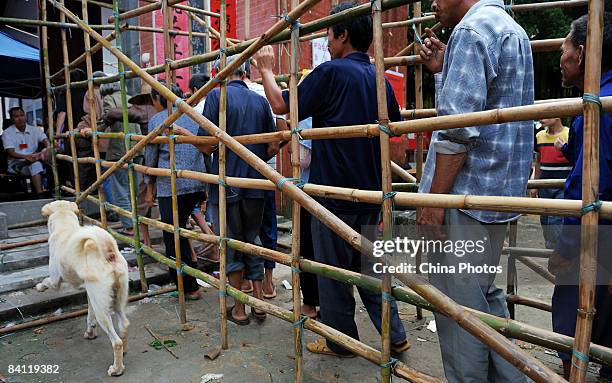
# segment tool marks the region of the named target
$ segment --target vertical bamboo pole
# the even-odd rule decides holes
[[[51,89],[49,61],[48,46],[48,32],[47,27],[43,24],[41,27],[41,41],[43,53],[43,68],[45,79],[47,114],[47,130],[50,142],[51,150],[50,156],[54,183],[54,192],[56,200],[60,198],[60,187],[57,166],[56,150],[54,137],[55,133],[53,115],[53,106],[52,102],[53,96]],[[47,14],[46,1],[41,1],[41,11],[43,21],[47,21]]]
[[[97,113],[94,101],[94,94],[93,75],[90,37],[88,33],[83,30],[86,67],[88,82],[88,97],[87,101],[89,105],[90,126],[93,131],[92,138],[92,144],[94,157],[96,161],[95,166],[96,176],[100,178],[101,174],[100,154],[98,145],[97,124]],[[106,199],[104,188],[100,187],[98,191],[100,202],[99,208],[100,214],[100,221],[104,229],[107,229],[107,225],[106,212],[104,206]],[[82,17],[84,22],[89,23],[88,18],[88,0],[82,0]]]
[[[303,351],[303,324],[301,321],[301,301],[299,272],[300,250],[300,213],[301,205],[295,200],[292,202],[292,246],[291,250],[292,290],[294,321],[293,331],[294,335],[296,379],[296,383],[302,383],[304,374]],[[297,132],[296,127],[297,129],[299,121],[298,106],[298,91],[297,87],[299,66],[299,52],[300,48],[299,33],[299,22],[296,20],[291,28],[291,54],[289,88],[290,102],[290,119],[292,132]],[[294,179],[299,180],[301,175],[300,160],[300,151],[299,138],[298,134],[291,134],[291,154],[292,176]],[[291,9],[295,9],[298,5],[298,0],[291,0]]]
[[[414,65],[415,77],[414,76],[415,91],[415,109],[423,109],[422,77],[423,73],[422,69],[422,65]],[[423,132],[416,132],[416,150],[415,154],[416,172],[416,179],[420,182],[422,178],[423,166]],[[414,3],[414,11],[413,18],[421,17],[421,2]],[[416,272],[420,275],[420,265],[422,262],[422,253],[419,251],[416,256],[415,260],[417,267]],[[418,55],[420,50],[420,46],[417,42],[417,36],[413,36],[415,40],[413,44],[414,54]],[[417,319],[423,319],[423,308],[417,307],[416,311]],[[419,37],[421,35],[421,23],[416,24],[416,33]],[[418,208],[417,211],[417,221],[420,217],[422,209]]]
[[[66,31],[63,27],[60,32],[63,56],[64,74],[66,86],[66,122],[70,133],[69,138],[72,159],[73,159],[74,186],[77,198],[80,193],[80,184],[79,180],[77,156],[76,144],[74,135],[76,132],[74,129],[74,124],[72,110],[71,90],[70,83],[69,57],[67,45]],[[65,24],[65,14],[60,11],[60,22]],[[60,4],[64,5],[64,0],[60,0]]]
[[[137,188],[141,185],[136,185],[135,180],[135,174],[133,168],[133,159],[128,160],[128,180],[130,192],[130,199],[132,218],[132,224],[136,246],[134,247],[136,254],[137,263],[139,271],[141,290],[144,293],[148,291],[148,287],[142,254],[142,246],[140,242],[140,227],[138,219],[137,202],[138,193]],[[121,106],[122,110],[122,120],[124,136],[124,142],[126,153],[130,150],[128,107],[125,72],[124,64],[118,59],[118,71],[120,78]],[[122,48],[122,38],[121,34],[122,30],[118,16],[119,12],[119,0],[113,0],[113,12],[115,16],[114,21],[116,39],[115,40],[115,45],[120,51]]]
[[[192,13],[190,12],[186,12],[188,17],[188,56],[191,57],[193,56],[193,20]],[[190,80],[193,74],[193,67],[189,66],[189,76]],[[191,89],[189,89],[190,94],[191,93]]]
[[[173,215],[175,261],[177,274],[177,288],[179,292],[179,317],[182,324],[186,323],[185,295],[182,268],[182,264],[180,242],[178,206],[178,199],[176,187],[176,166],[175,145],[173,127],[170,126],[168,132],[170,138],[169,143],[169,152],[171,191],[172,193],[171,199]],[[162,9],[163,11],[164,47],[166,88],[172,89],[174,76],[171,70],[170,65],[173,55],[173,41],[169,33],[172,23],[172,9],[168,4],[168,0],[162,0],[163,4]],[[167,99],[167,112],[169,116],[173,114],[173,106]]]
[[[581,246],[580,269],[579,302],[571,371],[570,382],[585,382],[588,363],[588,353],[592,329],[592,323],[595,312],[594,304],[597,266],[598,232],[598,223],[599,215],[597,206],[599,187],[599,138],[601,103],[584,102],[583,111],[584,115],[582,199],[585,213],[581,219]],[[601,62],[603,33],[603,20],[604,4],[603,0],[590,0],[589,5],[584,82],[584,94],[598,99],[600,92]]]
[[[226,309],[227,273],[227,244],[225,240],[220,240],[218,247],[220,254],[220,271],[219,280],[220,288],[219,301],[221,317],[220,325],[221,337],[221,345],[223,349],[228,349],[228,335]],[[226,145],[220,141],[218,149],[219,157],[219,191],[218,195],[219,221],[219,235],[221,239],[226,238],[227,234],[227,220],[226,181]],[[227,29],[226,0],[220,0],[220,37],[219,41],[220,51],[220,72],[226,65],[226,49],[227,47],[226,34]],[[227,93],[226,80],[223,80],[220,85],[219,104],[219,129],[224,132],[226,129],[226,117]]]
[[[515,295],[516,293],[516,259],[511,253],[508,258],[507,283],[507,288],[506,293],[509,295]],[[518,220],[510,222],[509,231],[509,239],[508,241],[509,247],[515,247],[517,243],[518,225]],[[507,303],[510,318],[515,319],[515,304],[510,302]]]
[[[249,39],[250,37],[250,0],[244,0],[245,11],[244,28],[245,34],[244,39],[245,41]]]
[[[383,201],[382,207],[383,223],[383,240],[390,240],[392,236],[393,217],[392,206],[392,183],[391,164],[389,144],[389,135],[384,131],[388,129],[389,123],[385,77],[384,56],[384,47],[382,23],[382,0],[375,0],[372,4],[373,30],[373,38],[376,74],[376,84],[378,119],[379,126],[384,127],[380,134]],[[381,383],[389,383],[391,378],[390,352],[391,346],[390,334],[391,310],[391,275],[385,274],[382,281],[382,309],[381,342]]]

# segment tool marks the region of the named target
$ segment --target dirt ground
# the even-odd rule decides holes
[[[290,324],[270,316],[260,325],[253,320],[249,326],[241,327],[229,322],[230,348],[213,361],[204,358],[207,351],[219,344],[218,294],[216,290],[207,288],[203,300],[187,303],[187,318],[194,327],[191,331],[180,331],[177,300],[165,295],[130,304],[128,314],[131,323],[130,330],[129,350],[125,357],[126,370],[123,376],[112,378],[106,377],[106,371],[112,360],[112,350],[108,338],[102,333],[97,339],[89,341],[82,338],[85,327],[85,317],[67,320],[0,337],[0,382],[56,382],[201,383],[205,374],[223,374],[222,378],[211,382],[251,383],[294,382],[294,369],[292,328]],[[444,377],[436,334],[424,327],[432,318],[432,313],[425,312],[425,319],[417,322],[414,307],[400,302],[400,314],[413,347],[401,357],[408,365],[436,377]],[[318,356],[305,352],[305,382],[380,382],[380,374],[377,366],[361,358],[345,359]],[[519,294],[549,302],[552,292],[552,285],[519,263]],[[518,242],[520,246],[544,248],[538,218],[527,216],[520,220]],[[362,305],[358,300],[356,318],[362,341],[378,349],[381,341]],[[526,307],[517,307],[516,319],[547,329],[551,329],[549,313]],[[290,269],[280,265],[275,272],[278,296],[273,302],[285,308],[291,308],[291,292],[280,285],[283,279],[290,280]],[[42,364],[58,365],[58,374],[7,374],[9,365],[38,365]],[[172,339],[178,343],[172,350],[177,354],[178,360],[165,350],[156,350],[148,344],[153,340],[144,327],[147,323],[163,339]],[[523,348],[537,357],[556,371],[560,371],[558,360],[554,353],[541,347],[520,343]],[[589,372],[589,381],[595,381],[595,366]],[[316,335],[306,331],[306,340],[314,340]],[[505,275],[500,275],[498,284],[505,287]],[[505,270],[506,261],[505,256],[502,262]]]

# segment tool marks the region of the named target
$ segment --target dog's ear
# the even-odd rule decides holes
[[[53,212],[52,203],[48,203],[43,206],[41,210],[41,213],[43,217],[49,217]]]
[[[79,206],[74,202],[70,202],[70,205],[71,211],[75,213],[76,214],[80,213],[79,212]]]

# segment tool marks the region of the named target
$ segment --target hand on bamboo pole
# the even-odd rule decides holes
[[[444,61],[444,56],[446,45],[439,40],[434,32],[430,29],[426,27],[425,32],[427,36],[424,40],[419,53],[424,62],[422,63],[433,73],[439,73],[442,69]]]

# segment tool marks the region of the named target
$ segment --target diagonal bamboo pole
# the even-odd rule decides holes
[[[300,240],[301,224],[300,215],[301,207],[299,203],[292,201],[292,237],[291,260],[291,268],[292,296],[294,319],[293,329],[296,376],[296,383],[302,383],[304,379],[304,369],[303,346],[303,328],[301,310],[301,301],[299,269],[300,249]],[[290,119],[291,127],[297,128],[299,123],[298,102],[298,87],[297,89],[300,52],[299,29],[299,20],[295,20],[296,24],[291,27],[291,46],[289,91],[290,101]],[[301,179],[299,134],[297,130],[291,130],[297,134],[291,134],[291,157],[292,177],[297,180]],[[291,9],[297,8],[298,4],[298,0],[292,0],[291,5]]]
[[[529,325],[518,321],[499,317],[472,309],[464,308],[475,314],[489,326],[507,337],[524,341],[563,352],[571,351],[573,343],[573,338]],[[381,281],[373,277],[351,271],[305,259],[300,259],[300,266],[301,270],[343,282],[352,284],[376,292],[381,292]],[[226,244],[235,250],[272,260],[285,265],[291,265],[291,257],[281,252],[232,239]],[[411,304],[429,311],[437,311],[435,307],[405,287],[394,286],[392,291],[394,298],[400,301]],[[589,352],[595,362],[612,366],[612,349],[591,343]],[[219,237],[185,229],[181,231],[181,236],[207,243],[218,243]],[[143,223],[168,232],[173,232],[173,226],[145,217],[140,217]],[[523,254],[540,253],[541,249],[530,250],[519,248],[514,249],[506,249],[512,253]],[[113,205],[107,204],[109,209],[125,216],[129,216],[130,212]],[[99,200],[89,195],[87,199],[99,205]],[[74,194],[74,190],[63,187],[67,191]],[[67,156],[62,156],[68,160]]]
[[[390,136],[384,131],[388,131],[389,117],[387,101],[384,61],[384,45],[382,23],[382,9],[381,0],[375,0],[372,4],[373,41],[375,60],[376,90],[378,123],[381,131],[379,142],[381,153],[381,178],[383,198],[382,205],[383,231],[383,240],[387,241],[392,239],[393,233],[393,200],[390,149]],[[381,306],[381,358],[380,362],[382,383],[390,383],[392,368],[394,364],[391,360],[391,297],[392,275],[385,272],[382,277]],[[388,263],[388,256],[385,256],[385,263]]]
[[[140,16],[153,11],[161,9],[166,10],[162,0],[158,0],[158,1],[139,7],[135,9],[124,12],[118,15],[119,20],[123,21]],[[168,0],[168,6],[177,8],[206,15],[212,17],[219,17],[219,14],[213,12],[202,10],[192,7],[178,4],[186,0]],[[113,16],[108,19],[108,23],[114,23],[116,16]]]
[[[229,349],[228,341],[227,312],[226,308],[227,304],[226,292],[227,280],[227,241],[220,240],[218,246],[220,262],[220,284],[219,305],[221,318],[220,323],[220,339],[222,349]],[[227,204],[225,183],[226,177],[226,147],[224,143],[219,142],[219,180],[218,184],[219,192],[218,202],[219,214],[219,234],[220,238],[227,238]],[[226,33],[227,25],[227,7],[226,0],[220,0],[220,24],[221,34],[219,39],[220,47],[220,70],[223,70],[227,64],[227,57],[225,51],[227,47]],[[227,103],[227,86],[226,81],[222,81],[219,95],[219,127],[221,131],[226,131]]]
[[[563,380],[546,366],[527,355],[513,343],[498,334],[482,322],[421,278],[414,275],[396,274],[397,278],[406,284],[427,300],[431,302],[465,329],[519,369],[533,379],[539,382],[559,382]],[[163,87],[119,51],[111,50],[115,56],[141,74],[143,79],[170,101],[177,103],[180,110],[188,115],[211,134],[216,136],[239,156],[263,175],[277,184],[283,178],[277,172],[268,167],[266,163],[198,113],[187,104]],[[351,245],[365,254],[372,254],[372,244],[306,194],[293,184],[285,182],[282,186],[283,191],[296,200],[323,223]],[[89,32],[96,40],[100,41],[104,39],[55,0],[49,0],[63,12]],[[235,61],[223,70],[233,70],[258,48],[257,43],[249,46]],[[307,0],[291,12],[299,14],[299,10],[306,10],[314,4]],[[208,91],[206,85],[192,96],[197,101],[202,93]],[[157,130],[164,127],[164,123],[149,134],[151,139]],[[128,157],[129,153],[114,165],[117,166]],[[82,201],[87,194],[83,192],[77,201]],[[264,35],[257,41],[262,44]],[[143,140],[138,143],[135,148],[140,144],[148,140]],[[280,23],[284,26],[288,21]]]
[[[575,340],[572,356],[570,382],[585,382],[588,364],[587,353],[591,338],[593,318],[595,314],[595,291],[597,270],[599,213],[597,204],[599,200],[598,194],[599,190],[600,143],[599,136],[601,110],[599,104],[594,102],[587,102],[586,95],[598,98],[600,93],[601,63],[602,55],[604,4],[603,0],[589,0],[588,23],[584,72],[584,92],[585,98],[584,109],[582,197],[584,213],[581,220],[580,266],[579,270],[579,304],[575,334]]]
[[[92,145],[94,157],[96,161],[94,166],[97,178],[101,175],[100,154],[98,145],[97,126],[97,109],[94,100],[94,86],[93,81],[88,81],[87,101],[89,106],[89,124],[93,132],[92,137]],[[86,71],[88,79],[93,79],[93,74],[91,52],[90,36],[85,32],[83,32],[84,38],[84,43],[86,67]],[[100,220],[103,228],[107,229],[107,223],[106,212],[103,205],[106,199],[103,187],[98,190],[99,197],[102,203],[99,208],[100,214]],[[82,15],[84,22],[88,22],[88,0],[82,0]]]
[[[53,138],[55,133],[53,115],[53,105],[52,103],[53,97],[49,75],[50,72],[49,65],[48,33],[47,26],[42,25],[40,28],[41,43],[43,63],[43,73],[45,80],[45,84],[46,90],[45,97],[47,112],[47,130],[50,142],[50,155],[54,186],[54,194],[56,199],[60,198],[59,180],[56,155],[56,140]],[[47,20],[47,13],[46,2],[41,2],[40,10],[43,22]]]

